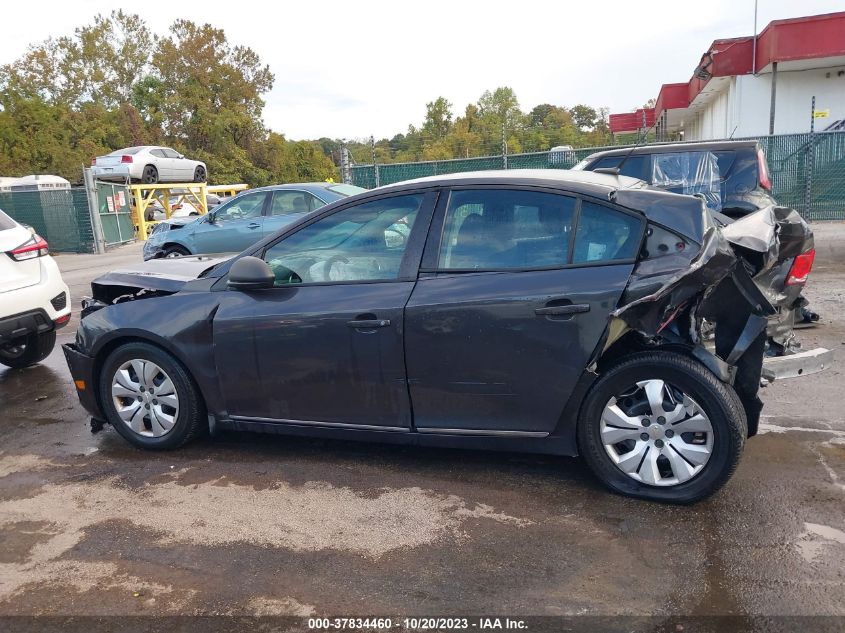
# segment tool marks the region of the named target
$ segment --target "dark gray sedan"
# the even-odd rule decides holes
[[[149,449],[174,449],[204,432],[231,429],[418,444],[582,455],[600,480],[617,492],[658,500],[692,502],[717,490],[734,472],[747,437],[755,434],[762,404],[757,398],[769,304],[761,287],[775,262],[810,249],[810,230],[763,233],[763,228],[797,220],[787,209],[748,228],[760,231],[758,242],[736,250],[698,198],[655,190],[640,181],[605,174],[543,170],[461,174],[399,183],[335,202],[270,235],[234,258],[191,257],[152,261],[131,270],[115,271],[94,281],[75,344],[63,348],[81,400],[98,424],[108,422],[132,444]],[[699,330],[703,319],[716,324],[715,346],[705,346]],[[751,262],[739,263],[749,249],[760,248]],[[807,269],[794,272],[803,284]]]

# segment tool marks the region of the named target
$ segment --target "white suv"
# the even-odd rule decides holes
[[[0,210],[0,364],[15,368],[22,368],[39,362],[48,356],[54,347],[56,336],[56,329],[67,324],[71,315],[71,305],[68,287],[63,281],[57,265],[48,254],[48,246],[45,240],[19,224]]]

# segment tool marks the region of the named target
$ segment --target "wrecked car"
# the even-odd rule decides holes
[[[602,151],[588,156],[573,169],[625,175],[638,178],[667,191],[697,196],[703,199],[719,224],[727,226],[762,209],[777,208],[778,204],[772,194],[772,185],[765,153],[757,140],[732,140],[685,143],[661,143]],[[792,262],[786,260],[779,263],[778,270],[772,273],[772,283],[781,281],[775,303],[776,312],[769,320],[764,372],[769,379],[791,377],[820,371],[830,362],[830,350],[820,348],[803,351],[794,331],[795,327],[807,327],[819,321],[819,315],[810,308],[799,287],[786,285],[787,274]],[[744,222],[740,222],[737,229],[747,226]]]
[[[148,262],[134,271],[115,271],[96,280],[75,343],[63,347],[80,399],[97,423],[107,422],[133,445],[148,449],[171,449],[220,429],[582,456],[599,480],[617,493],[686,504],[715,492],[732,476],[747,438],[755,434],[762,405],[758,397],[767,319],[773,312],[767,276],[787,257],[793,261],[791,274],[799,286],[805,282],[812,256],[812,234],[799,216],[772,211],[734,243],[697,197],[660,191],[632,178],[587,172],[516,170],[438,176],[387,186],[328,205],[231,258],[186,258]],[[715,332],[711,345],[701,336],[705,321]]]

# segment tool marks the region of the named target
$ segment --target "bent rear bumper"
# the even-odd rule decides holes
[[[81,353],[74,344],[63,344],[62,348],[71,374],[75,384],[80,402],[91,416],[100,420],[104,419],[96,394],[97,387],[95,379],[94,358]]]
[[[763,378],[769,381],[802,376],[819,372],[831,365],[833,358],[833,351],[825,348],[817,348],[793,354],[765,358],[763,364]]]

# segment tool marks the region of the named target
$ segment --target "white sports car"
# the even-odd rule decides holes
[[[124,180],[128,177],[133,181],[154,184],[162,182],[205,182],[207,178],[207,169],[204,162],[189,159],[170,148],[158,146],[137,146],[118,150],[104,156],[95,157],[92,161],[92,170],[96,178],[103,180]]]

